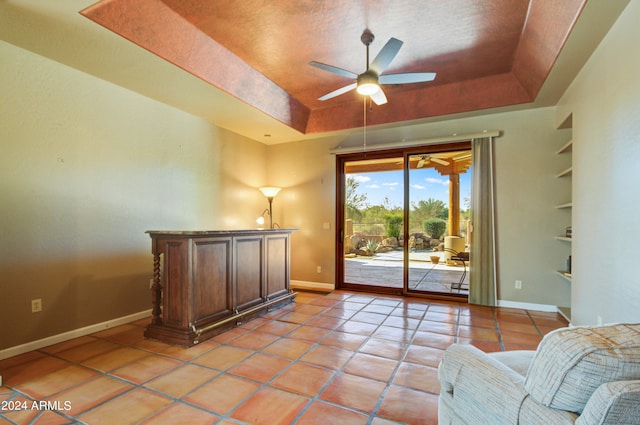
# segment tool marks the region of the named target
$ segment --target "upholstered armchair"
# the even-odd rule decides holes
[[[503,424],[534,425],[560,425],[564,424],[587,425],[640,424],[640,324],[617,324],[597,327],[575,327],[558,329],[545,336],[535,351],[520,351],[485,353],[473,346],[454,344],[445,351],[438,372],[441,389],[439,401],[439,424],[498,425]]]

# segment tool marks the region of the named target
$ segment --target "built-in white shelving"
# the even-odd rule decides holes
[[[560,178],[563,177],[567,177],[572,176],[572,167],[567,168],[569,169],[564,170],[558,174],[557,175],[556,177]]]
[[[568,142],[559,149],[556,153],[559,154],[570,152],[572,151],[573,141],[571,140]]]
[[[558,307],[558,311],[567,321],[571,322],[571,308],[569,307]]]
[[[566,234],[555,236],[556,240],[568,242],[567,259],[567,270],[556,270],[555,273],[568,283],[572,285],[571,263],[571,245],[572,241],[571,224],[570,218],[566,229]],[[573,172],[572,162],[573,144],[573,137],[568,142],[564,143],[555,153],[559,155],[568,156],[569,161],[564,163],[570,166],[556,174],[556,178],[572,178]],[[571,214],[573,206],[571,189],[569,189],[568,197],[569,201],[555,206],[556,209],[568,211]],[[558,307],[558,312],[571,323],[571,306]],[[572,129],[572,114],[570,114],[557,129]]]

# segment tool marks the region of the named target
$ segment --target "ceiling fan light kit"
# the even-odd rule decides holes
[[[392,37],[381,50],[371,64],[369,64],[369,46],[375,38],[371,30],[365,29],[361,37],[361,41],[366,47],[366,56],[367,68],[365,72],[358,74],[333,66],[314,61],[310,62],[310,65],[332,73],[356,80],[356,82],[343,87],[321,96],[318,100],[324,101],[338,96],[348,92],[354,89],[360,94],[366,96],[370,96],[372,101],[378,105],[387,104],[387,99],[380,85],[389,84],[402,84],[426,82],[434,80],[436,75],[435,73],[402,73],[385,75],[381,75],[387,68],[398,53],[402,46],[403,42]]]
[[[379,91],[380,87],[378,83],[378,77],[372,72],[368,71],[357,76],[357,92],[362,95],[371,95]]]

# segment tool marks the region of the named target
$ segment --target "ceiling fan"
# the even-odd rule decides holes
[[[366,57],[367,67],[366,71],[358,75],[350,71],[330,65],[325,64],[314,61],[310,62],[310,65],[324,70],[330,72],[356,80],[356,82],[333,91],[317,99],[322,101],[330,99],[356,89],[358,93],[369,96],[378,106],[387,103],[387,99],[380,86],[386,84],[402,84],[424,82],[435,80],[436,74],[431,72],[423,73],[403,73],[380,75],[385,71],[397,54],[402,46],[403,42],[395,38],[391,37],[370,65],[369,62],[369,45],[374,41],[374,34],[366,28],[361,37],[361,41],[366,47]]]
[[[423,155],[418,162],[416,167],[421,168],[425,165],[432,161],[432,162],[437,163],[441,165],[448,166],[449,162],[439,158],[431,156],[432,155]]]

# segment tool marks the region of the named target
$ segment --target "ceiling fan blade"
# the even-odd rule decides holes
[[[447,166],[448,164],[449,166],[449,162],[438,158],[432,157],[431,156],[430,160],[436,163]]]
[[[329,72],[350,78],[356,79],[358,75],[352,72],[333,66],[313,61],[308,64],[310,65]]]
[[[458,161],[471,158],[471,153],[464,153],[462,154],[456,155],[453,159],[456,161]]]
[[[387,103],[387,99],[382,89],[379,89],[378,91],[370,95],[371,98],[376,105],[382,105]]]
[[[391,38],[385,45],[370,65],[368,70],[375,72],[378,76],[384,72],[398,53],[400,49],[403,44],[403,42],[395,38]]]
[[[338,96],[354,89],[357,87],[357,83],[353,83],[333,91],[317,99],[322,101],[330,99]]]
[[[436,73],[428,72],[430,73],[410,73],[388,74],[379,76],[379,84],[405,84],[410,83],[427,82],[432,81],[436,78]]]
[[[425,163],[425,159],[420,159],[417,164],[417,167],[418,169],[423,167]]]

